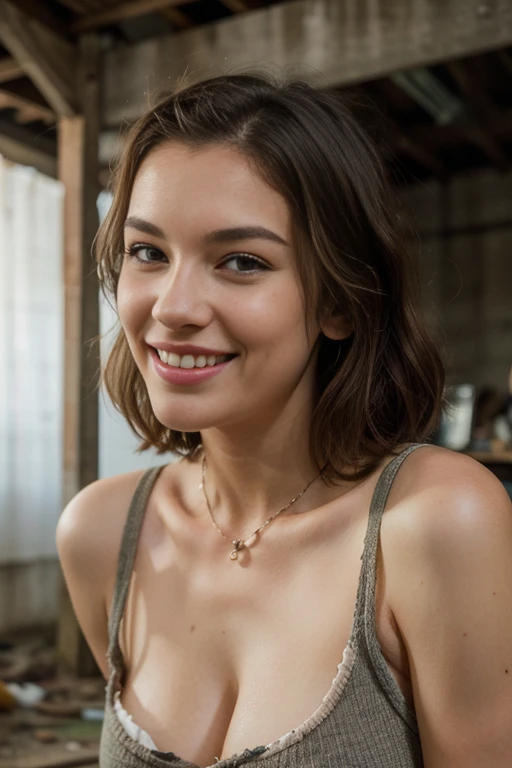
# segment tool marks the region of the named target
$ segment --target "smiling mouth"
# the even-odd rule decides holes
[[[180,356],[174,353],[169,353],[162,350],[156,349],[157,354],[162,362],[170,367],[186,369],[213,367],[236,357],[236,354],[216,355],[201,355],[195,356],[188,354]]]

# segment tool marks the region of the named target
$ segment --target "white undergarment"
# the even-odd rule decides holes
[[[148,733],[134,722],[132,717],[124,708],[120,700],[120,692],[117,692],[114,697],[114,709],[116,714],[124,729],[133,740],[141,744],[147,748],[154,751],[158,751],[156,746]]]

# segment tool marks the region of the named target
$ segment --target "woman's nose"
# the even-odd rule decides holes
[[[154,319],[171,329],[177,330],[186,326],[205,327],[210,322],[212,314],[211,305],[207,298],[204,282],[193,269],[184,270],[176,269],[161,286],[161,290],[153,306],[152,315]]]

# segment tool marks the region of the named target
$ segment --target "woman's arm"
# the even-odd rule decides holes
[[[386,565],[393,611],[407,648],[415,703],[426,768],[509,768],[512,764],[512,505],[500,482],[485,468],[467,457],[439,449],[423,449],[410,457],[409,476],[410,492],[401,498],[391,528],[393,542]]]
[[[79,492],[70,502],[62,514],[57,527],[57,546],[61,564],[69,594],[79,623],[90,649],[106,680],[109,672],[106,655],[108,648],[108,611],[113,591],[122,534],[130,501],[141,473],[136,472],[96,481]]]

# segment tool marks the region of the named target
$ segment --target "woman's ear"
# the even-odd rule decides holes
[[[345,315],[336,313],[332,313],[325,318],[321,325],[320,329],[326,337],[332,340],[338,341],[346,338],[352,334],[353,328]]]

